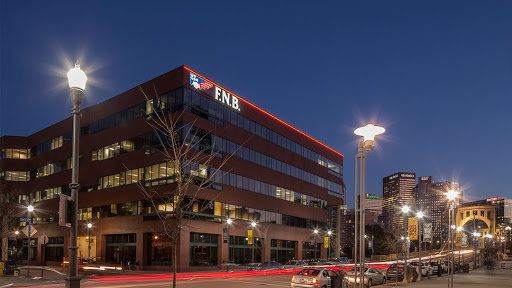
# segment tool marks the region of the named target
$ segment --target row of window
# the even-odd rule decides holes
[[[216,123],[222,125],[222,121],[227,121],[274,143],[305,157],[342,175],[342,166],[311,150],[235,112],[187,88],[179,88],[175,90],[160,96],[156,99],[149,100],[145,103],[139,104],[107,117],[90,124],[88,128],[88,133],[97,133],[106,129],[117,126],[147,114],[149,118],[152,113],[159,111],[163,114],[170,112],[174,106],[186,105],[186,109],[197,114],[197,112],[205,113],[214,118]],[[181,110],[179,106],[175,110]],[[212,117],[207,117],[210,121]]]
[[[7,159],[29,159],[30,157],[30,150],[28,149],[12,149],[6,148],[8,149],[1,149],[0,152],[0,159],[4,158]]]
[[[492,212],[491,211],[487,211],[487,218],[490,219],[491,219]],[[480,215],[481,217],[485,217],[485,210],[480,210]],[[478,210],[473,210],[473,215],[478,215]],[[470,211],[466,211],[466,217],[470,217]],[[462,213],[460,213],[461,218],[464,219],[464,214]]]
[[[11,181],[29,181],[30,179],[30,173],[27,171],[0,171],[0,180]]]
[[[68,159],[53,163],[48,164],[42,167],[37,168],[35,172],[36,172],[36,178],[38,178],[46,176],[63,171],[67,170],[72,168],[72,158],[68,158]]]
[[[310,196],[249,178],[220,170],[216,170],[197,163],[190,163],[190,165],[182,165],[189,168],[185,169],[185,175],[196,177],[203,179],[213,176],[211,180],[215,183],[210,187],[221,191],[219,184],[226,185],[262,194],[281,199],[302,204],[325,209],[327,205],[327,201]],[[162,185],[173,183],[178,168],[175,162],[165,162],[141,168],[102,177],[99,180],[99,189],[114,187],[135,183],[143,180],[146,186]]]
[[[37,146],[31,148],[31,156],[33,157],[41,154],[45,152],[59,148],[67,144],[73,143],[72,142],[72,132],[68,132],[68,133],[45,142],[37,145]]]
[[[97,150],[92,151],[92,159],[93,161],[100,160],[104,160],[109,159],[124,153],[130,152],[135,150],[135,146],[133,141],[127,140],[123,140],[125,141],[115,143],[110,145],[108,145]]]
[[[298,217],[257,209],[207,200],[199,199],[195,199],[193,204],[185,204],[181,207],[190,207],[189,215],[194,215],[193,219],[216,222],[220,222],[223,217],[229,217],[233,219],[239,219],[264,223],[270,223],[289,226],[305,228],[317,227],[322,228],[326,228],[326,223],[319,221]],[[79,209],[79,220],[87,220],[105,218],[119,216],[146,215],[155,213],[153,206],[149,201],[135,201],[131,202],[92,207]],[[174,203],[162,203],[157,206],[160,211],[172,213],[174,210]],[[185,199],[185,201],[192,201],[192,199]],[[38,221],[43,221],[43,219],[38,219]],[[209,218],[204,216],[210,215]]]

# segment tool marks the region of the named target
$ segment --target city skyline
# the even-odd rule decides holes
[[[357,152],[357,139],[352,130],[370,121],[387,128],[386,133],[377,139],[375,148],[367,157],[367,193],[382,194],[382,177],[400,171],[411,171],[420,176],[432,176],[438,181],[460,182],[467,202],[496,196],[511,197],[506,175],[512,164],[512,151],[495,149],[496,143],[508,143],[512,136],[502,132],[511,101],[511,56],[512,40],[509,36],[512,20],[508,16],[512,3],[505,1],[482,4],[476,1],[457,3],[432,2],[420,4],[401,1],[390,3],[372,2],[370,6],[359,3],[336,4],[330,9],[298,3],[292,6],[281,3],[267,7],[254,7],[244,4],[209,4],[157,3],[144,7],[131,2],[123,2],[123,13],[118,12],[119,3],[90,2],[86,4],[71,4],[66,2],[32,3],[30,9],[20,3],[1,1],[2,26],[0,135],[27,136],[69,117],[70,104],[65,74],[77,58],[89,77],[84,107],[92,106],[183,64],[222,83],[230,90],[344,155],[344,177],[349,208],[354,206],[354,157]],[[498,151],[498,157],[491,157],[493,151]]]

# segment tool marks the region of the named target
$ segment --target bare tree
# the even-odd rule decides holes
[[[258,237],[259,235],[259,239],[261,246],[260,252],[261,258],[261,262],[263,262],[268,259],[265,259],[264,254],[267,248],[267,245],[270,245],[269,233],[271,225],[273,225],[271,223],[261,222],[259,223],[258,223],[255,230],[256,230]]]
[[[221,152],[216,150],[216,141],[214,131],[206,131],[195,126],[196,121],[187,124],[183,123],[184,110],[179,113],[165,113],[160,109],[152,109],[151,118],[146,121],[152,128],[158,140],[159,152],[168,170],[167,175],[171,175],[171,185],[166,185],[165,188],[151,185],[143,181],[138,182],[140,190],[152,207],[153,212],[161,224],[159,234],[166,236],[171,246],[171,258],[173,274],[173,287],[176,287],[177,257],[177,247],[183,228],[188,226],[197,213],[203,213],[218,196],[220,192],[216,193],[206,192],[208,188],[215,190],[225,172],[221,170],[233,154],[219,157]],[[139,90],[149,101],[150,99],[139,85]],[[158,96],[152,100],[161,103]]]
[[[2,261],[8,261],[8,247],[9,237],[15,236],[14,229],[16,229],[18,223],[17,216],[20,211],[18,205],[15,204],[16,188],[11,185],[7,184],[7,182],[2,180],[0,183],[0,215],[1,219],[0,226],[0,233],[2,241],[1,246],[2,253],[1,258]]]

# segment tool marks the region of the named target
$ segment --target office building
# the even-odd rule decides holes
[[[173,191],[180,185],[174,181],[179,173],[185,173],[194,188],[220,168],[219,172],[200,193],[183,196],[190,204],[184,212],[188,221],[181,231],[176,254],[179,270],[183,271],[196,266],[218,269],[228,262],[244,263],[254,261],[300,259],[312,251],[325,259],[326,249],[320,249],[327,226],[327,206],[344,205],[343,155],[268,113],[209,79],[186,67],[182,66],[101,103],[82,110],[80,146],[80,177],[78,242],[80,257],[88,256],[87,242],[91,241],[91,257],[98,263],[139,263],[142,268],[155,269],[171,265],[170,241],[158,217],[163,211],[172,219],[176,207],[175,202],[151,203],[140,190]],[[42,251],[37,239],[42,235],[48,236],[49,242],[44,261],[60,265],[64,257],[68,257],[69,229],[58,225],[59,194],[68,194],[71,177],[71,141],[72,119],[68,118],[29,136],[4,136],[0,138],[0,178],[3,184],[4,205],[15,207],[34,205],[33,222],[37,232],[30,243],[33,259],[41,264]],[[172,117],[177,115],[178,143],[192,147],[187,156],[188,164],[162,155],[160,139],[167,139],[163,133],[156,133],[150,125],[159,117]],[[14,243],[12,257],[25,259],[30,244],[21,237]],[[207,166],[199,159],[190,160],[196,151],[210,151],[215,158]],[[257,223],[254,233],[256,245],[248,244],[248,231],[253,220]],[[234,220],[229,229],[229,242],[226,233],[228,217]],[[19,210],[13,218],[26,217],[26,210]],[[314,236],[313,229],[320,229],[320,235]],[[88,222],[94,226],[87,230]],[[256,250],[252,260],[252,249]]]
[[[387,222],[385,226],[386,228],[394,233],[399,233],[405,231],[404,222],[404,216],[401,210],[403,206],[407,205],[412,208],[415,204],[415,197],[416,175],[415,173],[407,172],[399,172],[383,178],[383,213]]]

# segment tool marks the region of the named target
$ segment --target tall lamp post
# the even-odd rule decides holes
[[[67,74],[70,90],[70,95],[73,106],[71,113],[73,117],[72,164],[72,177],[70,185],[72,206],[69,253],[69,266],[68,275],[66,278],[66,288],[71,288],[80,287],[80,283],[81,277],[78,276],[78,267],[77,263],[78,251],[77,239],[78,219],[78,192],[80,187],[79,180],[79,150],[80,128],[80,115],[81,117],[80,107],[82,104],[87,77],[81,69],[77,60],[74,68],[71,69]]]
[[[92,225],[93,224],[89,223],[87,224],[88,230],[88,256],[90,262],[91,252],[91,236],[90,236]]]
[[[365,206],[364,200],[365,194],[366,158],[364,152],[370,153],[375,144],[375,136],[379,135],[385,132],[385,128],[369,123],[364,126],[353,130],[355,134],[362,137],[359,142],[358,147],[358,153],[355,157],[355,223],[354,246],[354,268],[356,272],[358,263],[357,260],[359,253],[360,267],[359,271],[363,271],[364,266],[365,252],[364,245],[365,241],[364,237],[365,233]],[[360,283],[364,283],[364,273],[361,273]],[[354,281],[354,287],[357,287],[357,281]],[[357,211],[359,211],[359,220],[358,218]],[[358,201],[362,203],[358,206]]]
[[[459,247],[459,252],[458,250],[459,254],[458,252],[459,256],[459,264],[460,266],[461,254],[462,242],[463,232],[461,235],[461,245]],[[463,231],[463,227],[459,226],[456,228],[457,232],[461,233]]]
[[[229,243],[230,245],[230,226],[232,223],[232,219],[228,218],[226,222],[227,224],[227,239],[228,251],[227,268],[227,272],[229,272],[230,250]]]
[[[451,275],[449,273],[448,281],[448,288],[453,287],[454,261],[453,248],[453,230],[455,230],[455,225],[451,223],[455,223],[454,218],[455,199],[456,199],[459,193],[454,190],[450,190],[446,193],[444,193],[449,201],[449,223],[448,227],[449,231],[449,251],[448,256],[450,268],[449,266],[449,272]]]
[[[422,279],[422,268],[421,253],[421,249],[422,239],[421,241],[422,233],[422,218],[424,217],[424,213],[421,211],[420,211],[416,213],[416,215],[418,219],[418,250],[419,266],[418,281],[421,281]],[[427,273],[428,275],[428,270]]]
[[[252,243],[252,260],[254,264],[256,262],[254,258],[255,257],[255,253],[254,249],[255,251],[254,235],[254,230],[257,224],[255,223],[257,222],[252,221],[251,225],[252,229],[253,230],[251,235],[252,237],[251,241]]]
[[[410,209],[410,207],[406,205],[402,207],[404,233],[407,240],[405,243],[406,249],[406,256],[404,262],[404,276],[403,283],[408,283],[408,278],[407,280],[408,274],[408,267],[407,265],[408,261],[409,245],[408,238],[409,240],[408,233],[408,213]]]
[[[34,210],[34,207],[31,205],[27,206],[28,222],[28,247],[27,254],[28,256],[27,261],[28,259],[27,266],[27,278],[31,278],[30,273],[30,262],[31,238],[31,233],[32,219],[31,214]]]
[[[315,259],[316,262],[317,258],[317,251],[316,247],[317,249],[316,237],[318,233],[318,231],[316,228],[314,231],[314,243]]]
[[[328,252],[327,259],[331,258],[330,257],[330,253],[331,239],[332,232],[330,231],[327,232],[328,236]],[[329,261],[328,259],[327,261]]]

